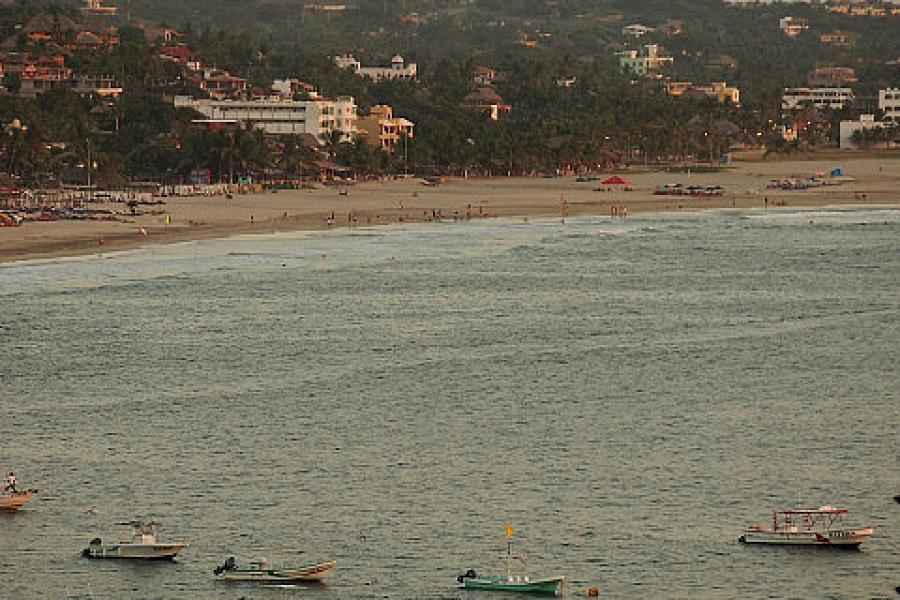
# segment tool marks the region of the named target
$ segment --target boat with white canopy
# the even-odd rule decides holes
[[[849,527],[844,525],[844,517],[849,511],[826,505],[816,509],[794,509],[773,511],[771,527],[767,528],[760,525],[750,525],[739,538],[739,542],[750,544],[807,545],[856,548],[874,533],[874,527]]]

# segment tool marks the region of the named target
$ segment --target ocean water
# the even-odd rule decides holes
[[[481,598],[484,594],[456,590],[455,576],[469,568],[498,572],[505,525],[515,527],[514,550],[529,556],[530,575],[565,574],[567,597],[581,597],[593,585],[609,598],[891,598],[900,580],[898,441],[900,403],[900,210],[875,208],[634,216],[624,220],[481,221],[213,240],[82,258],[0,266],[0,469],[16,471],[21,483],[41,489],[38,498],[19,514],[0,514],[0,596],[11,598]],[[771,510],[798,505],[849,507],[853,523],[878,527],[861,551],[746,547],[735,541],[746,523],[767,523]],[[263,589],[214,581],[212,569],[230,555],[245,563],[260,545],[302,548],[301,561],[338,560],[327,586]],[[161,521],[160,537],[191,543],[175,563],[134,564],[81,559],[78,552],[93,537],[113,538],[124,531],[115,523],[139,516]]]

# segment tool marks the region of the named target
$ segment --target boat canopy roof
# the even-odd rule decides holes
[[[254,550],[258,552],[274,553],[293,554],[302,554],[304,551],[298,548],[286,547],[275,546],[271,547],[255,547]]]
[[[840,509],[830,506],[823,506],[817,509],[793,509],[778,511],[774,511],[779,514],[790,515],[819,514],[824,514],[839,515],[848,513],[848,509]]]

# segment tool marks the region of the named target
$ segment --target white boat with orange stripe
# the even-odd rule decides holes
[[[214,574],[223,580],[238,582],[253,582],[267,584],[320,583],[331,571],[336,566],[336,561],[330,561],[299,566],[283,567],[274,567],[268,558],[260,557],[250,562],[249,567],[240,567],[236,562],[234,557],[229,557],[224,563],[214,569]],[[258,550],[276,554],[288,555],[301,554],[300,550],[288,548],[263,548]]]
[[[19,491],[15,490],[5,491],[0,495],[0,510],[10,510],[8,511],[18,510],[28,502],[38,493],[38,489],[30,489],[23,491]]]
[[[849,527],[844,525],[844,517],[849,511],[845,509],[838,509],[832,506],[823,506],[817,509],[796,509],[773,511],[771,528],[755,525],[749,526],[739,538],[739,542],[749,544],[802,545],[856,548],[874,533],[875,527]]]

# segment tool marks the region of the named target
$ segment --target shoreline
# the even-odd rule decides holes
[[[632,182],[629,190],[596,191],[600,181],[578,182],[572,177],[544,178],[453,178],[438,186],[425,186],[417,179],[360,182],[346,187],[331,186],[236,196],[230,200],[223,197],[166,197],[165,212],[172,219],[167,224],[162,214],[137,215],[132,222],[104,221],[76,221],[28,222],[19,227],[0,228],[0,264],[131,250],[146,246],[255,234],[370,227],[392,224],[479,220],[499,217],[523,219],[612,215],[613,207],[625,207],[629,214],[652,212],[689,212],[720,209],[763,209],[900,205],[900,171],[894,158],[843,159],[840,164],[826,157],[818,161],[746,162],[712,173],[622,172]],[[838,165],[854,180],[840,185],[801,190],[766,189],[766,184],[773,178],[824,171]],[[699,185],[720,185],[726,190],[722,196],[669,196],[652,194],[657,186],[674,182]],[[105,208],[123,208],[120,204],[94,205]]]

